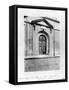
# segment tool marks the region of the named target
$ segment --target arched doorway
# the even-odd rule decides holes
[[[48,53],[46,52],[47,50],[46,51],[47,47],[47,40],[45,35],[40,35],[39,38],[39,54],[41,54],[42,55]]]

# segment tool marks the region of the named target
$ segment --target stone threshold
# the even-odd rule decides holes
[[[24,60],[28,60],[35,59],[44,59],[47,58],[45,59],[50,58],[59,58],[61,56],[47,56],[43,55],[45,56],[41,55],[39,56],[31,56],[24,58]]]

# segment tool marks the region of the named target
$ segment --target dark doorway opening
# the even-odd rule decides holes
[[[47,46],[47,40],[45,35],[40,35],[39,38],[39,54],[44,55],[42,54],[46,54]]]

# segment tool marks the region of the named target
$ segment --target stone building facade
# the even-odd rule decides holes
[[[30,23],[32,20],[36,20],[39,18],[37,17],[28,17],[28,16],[24,18],[24,23],[25,37],[25,55],[26,57],[31,56],[31,57],[40,56],[50,57],[51,56],[59,56],[60,54],[60,31],[58,26],[61,25],[54,22],[51,22],[50,20],[51,26],[52,24],[54,28],[55,28],[57,29],[53,29],[45,27],[45,25],[47,26],[49,26],[45,24],[47,23],[42,22],[44,21],[38,22],[40,24],[34,24],[34,25]],[[44,25],[44,26],[40,26],[40,25]]]

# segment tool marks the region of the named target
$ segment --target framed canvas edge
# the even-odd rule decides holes
[[[68,21],[67,23],[68,16],[67,18],[68,8],[56,7],[50,7],[36,6],[22,5],[14,5],[9,7],[14,7],[15,11],[15,18],[16,16],[15,21],[15,45],[14,43],[15,49],[15,57],[14,55],[15,61],[15,82],[11,84],[17,85],[21,85],[24,84],[22,85],[27,84],[35,84],[46,83],[50,83],[63,82],[67,82],[68,80],[68,74],[67,76],[68,72],[67,74],[68,70],[67,59],[68,54],[67,56],[68,53],[67,50],[68,45],[67,47],[67,40],[68,42],[67,38],[68,34],[67,36],[67,31],[68,27],[67,29],[68,25],[67,27]],[[18,8],[23,8],[36,9],[40,9],[44,10],[42,9],[54,10],[58,10],[65,11],[65,79],[52,80],[48,80],[36,81],[20,82],[18,82],[18,38],[17,40],[18,36],[18,27],[17,29],[18,23]]]

